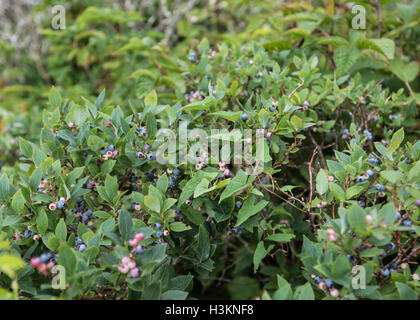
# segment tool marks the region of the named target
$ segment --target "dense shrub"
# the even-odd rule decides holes
[[[328,15],[330,8],[243,3],[239,6],[228,0],[229,9],[211,8],[201,2],[195,14],[219,18],[208,22],[207,30],[193,25],[188,17],[180,18],[176,30],[165,31],[164,24],[144,25],[140,14],[117,9],[71,6],[68,29],[43,31],[51,50],[41,61],[47,65],[48,77],[30,73],[23,84],[11,83],[1,88],[2,105],[0,196],[0,285],[2,298],[139,299],[227,298],[234,299],[418,299],[419,281],[420,145],[418,141],[418,64],[413,60],[419,13],[416,6],[382,6],[383,20],[379,25],[376,14],[368,14],[368,23],[375,27],[363,32],[349,28],[352,15],[348,8],[337,4],[337,15]],[[200,151],[188,161],[165,164],[158,160],[164,142],[160,135],[164,129],[181,141],[184,122],[188,128],[188,149]],[[249,162],[232,163],[238,154],[224,145],[203,153],[196,128],[222,141],[242,142],[262,165],[262,171],[251,175]],[[57,289],[52,286],[56,265],[65,267],[66,287]],[[356,288],[353,283],[359,271],[355,266],[364,267],[366,288]],[[149,27],[139,32],[133,28],[132,22]],[[242,23],[233,28],[225,15]],[[253,135],[251,142],[243,135],[250,128]],[[183,151],[180,143],[174,147],[179,158]],[[401,15],[403,23],[393,21],[393,15]],[[227,151],[226,164],[218,160]],[[23,113],[14,109],[20,103]],[[214,130],[226,129],[218,136]]]

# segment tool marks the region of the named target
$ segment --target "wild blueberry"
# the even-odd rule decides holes
[[[411,227],[412,225],[412,221],[410,220],[404,220],[403,223],[404,226]]]
[[[364,206],[365,208],[365,202],[363,200],[359,200],[358,203],[359,206],[363,208]]]
[[[40,259],[42,263],[47,263],[51,258],[51,254],[49,253],[43,253],[42,255],[41,253]]]
[[[241,118],[243,121],[247,121],[248,119],[248,115],[245,113],[244,112],[241,116]]]
[[[86,250],[86,245],[85,244],[81,244],[79,247],[79,252],[82,252]]]
[[[135,250],[135,254],[140,254],[144,253],[145,249],[140,245],[138,245]]]
[[[155,159],[155,154],[153,153],[149,153],[147,156],[147,160],[150,160],[148,161],[153,160]]]
[[[390,273],[389,269],[385,268],[381,270],[381,274],[385,277],[389,276],[390,274]]]
[[[370,169],[369,168],[366,172],[367,175],[369,176],[373,176],[374,175],[374,171]]]
[[[34,236],[34,232],[31,230],[25,230],[24,235],[25,238],[28,238],[32,236],[33,234]]]
[[[348,134],[349,132],[349,131],[346,127],[343,131],[344,134]]]
[[[274,107],[276,106],[272,105],[269,107],[270,112],[274,112],[276,108]]]
[[[115,149],[114,145],[109,145],[107,149],[109,150],[107,151],[114,151]]]
[[[105,155],[107,151],[106,149],[101,149],[100,152],[102,155]]]
[[[236,208],[238,208],[238,209],[242,207],[242,202],[241,201],[237,201],[236,204]]]
[[[323,279],[319,276],[317,276],[314,278],[314,282],[317,284],[319,284],[322,280]]]
[[[328,288],[332,287],[333,283],[333,280],[328,278],[325,280],[325,284],[326,284]]]
[[[61,200],[60,199],[57,203],[57,207],[58,209],[62,209],[64,206],[65,205],[65,201]]]
[[[178,168],[175,168],[173,171],[174,176],[176,176],[180,175],[181,172],[180,171]]]
[[[363,176],[359,176],[356,178],[356,182],[360,183],[364,181],[364,177]]]
[[[84,242],[77,236],[76,239],[76,243],[80,245],[81,244]]]
[[[155,224],[155,229],[159,230],[161,228],[161,224],[158,222],[156,223]]]
[[[88,219],[88,215],[84,214],[82,216],[82,222],[86,222]]]
[[[159,238],[161,238],[163,235],[163,231],[159,230],[156,232],[156,236]]]
[[[377,183],[379,184],[376,184],[374,188],[378,191],[383,192],[387,191],[386,190],[386,187],[384,185]]]
[[[149,144],[145,144],[144,147],[144,149],[147,153],[150,149],[150,145]]]
[[[391,251],[395,249],[396,246],[395,245],[393,242],[388,242],[386,246],[387,250]]]
[[[396,218],[397,220],[401,219],[401,214],[398,210],[396,213]]]
[[[89,209],[84,213],[88,216],[90,216],[92,214],[92,210],[90,209]]]
[[[143,152],[139,152],[141,151],[137,152],[137,157],[139,158],[143,158],[144,156]]]

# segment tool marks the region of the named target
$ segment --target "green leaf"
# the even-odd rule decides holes
[[[418,300],[419,296],[412,288],[407,285],[400,282],[396,282],[395,284],[396,286],[401,299],[404,300]]]
[[[0,176],[0,201],[5,201],[9,199],[10,198],[9,191],[9,182],[8,177],[5,173]]]
[[[66,272],[66,276],[67,276],[74,275],[72,274],[76,271],[77,263],[77,258],[75,253],[74,250],[64,245],[63,244],[60,248],[59,253],[58,264],[63,266],[64,267]]]
[[[344,201],[346,199],[344,190],[343,189],[341,186],[333,182],[329,182],[329,188],[331,192],[336,199],[340,201]]]
[[[60,219],[60,220],[56,227],[55,232],[56,237],[62,240],[62,241],[66,241],[67,235],[67,229],[66,224],[64,221],[64,219]]]
[[[420,71],[420,64],[417,62],[412,62],[408,63],[403,61],[399,59],[395,59],[390,62],[389,67],[392,73],[393,73],[404,82],[410,82],[414,80],[416,78]]]
[[[32,157],[32,152],[33,154],[32,148],[32,144],[28,141],[21,137],[20,136],[19,142],[19,146],[21,151],[26,158],[31,159]]]
[[[206,110],[216,103],[216,98],[213,96],[209,96],[204,99],[203,100],[194,102],[187,105],[181,108],[181,111],[202,110]]]
[[[61,96],[58,90],[54,87],[53,87],[50,92],[49,97],[49,102],[52,107],[60,107],[61,101]]]
[[[127,241],[131,235],[133,231],[133,222],[131,217],[128,211],[124,209],[121,209],[118,222],[119,224],[119,230],[122,237],[125,241]]]
[[[155,107],[157,104],[157,95],[155,90],[153,90],[148,94],[146,95],[145,99],[145,103],[146,107]]]
[[[235,224],[236,227],[240,225],[250,218],[252,216],[261,211],[269,202],[264,200],[259,201],[257,204],[254,204],[255,200],[256,200],[254,195],[252,194],[243,204],[241,208],[238,213],[238,219],[236,225]]]
[[[161,299],[164,300],[185,300],[188,295],[188,292],[177,290],[169,290],[165,292],[162,295]]]
[[[156,184],[156,187],[163,193],[165,193],[167,191],[169,183],[169,180],[166,174],[166,173],[159,177],[159,178]]]
[[[312,287],[308,281],[305,285],[301,286],[296,289],[295,294],[296,300],[314,300],[315,298],[314,293]]]
[[[17,213],[24,213],[25,211],[25,200],[22,193],[21,189],[19,189],[14,195],[12,199],[11,206],[13,210]]]
[[[209,257],[210,251],[210,245],[209,234],[207,230],[204,225],[201,225],[199,229],[198,240],[198,244],[196,255],[199,261],[202,262],[206,261]]]
[[[181,232],[189,230],[191,230],[191,227],[184,224],[185,223],[179,222],[174,222],[169,225],[170,230],[176,232]]]
[[[244,188],[248,186],[246,184],[248,176],[243,170],[240,170],[230,182],[228,183],[226,188],[221,195],[219,200],[219,204],[225,199],[230,197],[231,196],[235,193]]]
[[[150,209],[155,212],[160,213],[161,205],[160,207],[160,202],[158,198],[152,195],[146,195],[144,198],[144,204]]]
[[[351,228],[354,230],[364,231],[366,228],[366,224],[367,224],[366,220],[366,216],[363,209],[361,208],[357,205],[353,205],[351,208],[349,213],[347,217]]]
[[[289,234],[283,233],[285,234],[279,233],[275,234],[273,234],[266,237],[264,240],[269,240],[277,242],[282,242],[280,243],[288,242],[292,239],[296,237],[295,236],[294,234]]]
[[[316,179],[316,188],[319,194],[323,195],[324,194],[328,191],[328,178],[327,174],[325,170],[321,169],[318,173]]]
[[[37,227],[38,231],[41,235],[44,235],[47,230],[48,226],[48,217],[45,211],[46,210],[40,209],[42,210],[39,210],[36,220]]]
[[[105,181],[105,185],[106,193],[110,200],[114,199],[118,194],[118,183],[117,178],[113,177],[108,174],[107,175]]]
[[[259,265],[266,255],[271,251],[274,246],[275,245],[269,245],[266,251],[263,241],[260,241],[257,246],[256,250],[255,250],[253,258],[254,268],[254,272],[255,274],[257,270],[259,266]]]

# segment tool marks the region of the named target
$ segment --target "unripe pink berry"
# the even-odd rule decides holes
[[[119,151],[118,150],[114,150],[113,153],[114,158],[115,157],[119,155]]]
[[[334,177],[332,176],[328,176],[328,181],[330,182],[334,181]]]
[[[130,238],[129,243],[131,247],[136,247],[138,244],[138,240],[135,238],[131,239]]]
[[[272,132],[267,132],[266,136],[267,138],[271,138],[272,136]]]
[[[107,151],[106,154],[106,156],[110,157],[113,156],[113,152],[111,151]]]
[[[128,266],[124,264],[120,264],[119,263],[118,268],[121,273],[127,273],[129,270]]]
[[[371,215],[367,214],[369,215],[366,215],[366,220],[368,223],[372,222],[373,219]]]
[[[53,260],[49,261],[47,265],[48,269],[52,269],[50,268],[54,267],[54,265],[55,265],[53,261],[51,261]]]
[[[136,278],[139,276],[139,269],[137,268],[135,268],[131,270],[130,273],[131,277]]]
[[[331,288],[330,291],[331,296],[336,297],[340,296],[339,295],[339,291],[335,288]]]
[[[135,210],[138,211],[142,210],[141,209],[141,205],[140,204],[136,204],[135,206]]]
[[[43,273],[47,271],[47,265],[43,263],[39,265],[37,269],[38,269],[39,272]]]
[[[56,210],[57,205],[55,204],[57,203],[50,203],[49,206],[49,210],[53,211]]]
[[[40,257],[35,257],[30,260],[30,265],[35,268],[39,266],[41,262]]]
[[[137,266],[136,265],[135,261],[131,260],[129,261],[127,265],[129,269],[133,269]]]
[[[230,174],[230,170],[229,169],[225,169],[224,171],[224,175],[227,176]]]
[[[135,237],[138,241],[140,241],[144,239],[144,234],[142,233],[137,233]]]
[[[127,256],[126,256],[122,258],[122,264],[126,265],[132,260]]]
[[[74,123],[73,122],[69,122],[68,125],[70,128],[74,127]]]

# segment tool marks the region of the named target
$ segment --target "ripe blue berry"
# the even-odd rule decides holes
[[[271,105],[269,108],[270,113],[271,112],[274,112],[275,110],[276,109],[274,105]]]
[[[86,222],[88,219],[88,215],[84,214],[82,216],[82,222]]]
[[[401,219],[401,214],[398,210],[396,213],[396,218],[397,220]]]
[[[159,238],[161,238],[163,235],[163,231],[159,230],[156,232],[156,236]]]
[[[363,200],[359,200],[358,203],[359,206],[363,208],[364,206],[365,208],[365,202]]]
[[[114,151],[115,149],[114,145],[109,145],[107,149],[109,150],[107,151]]]
[[[49,253],[43,253],[42,255],[41,253],[40,259],[42,263],[47,263],[51,258],[51,254]]]
[[[135,254],[138,255],[136,254],[141,254],[145,252],[145,249],[142,247],[144,246],[138,245],[135,250]]]
[[[64,205],[65,207],[65,202],[63,200],[59,200],[57,203],[57,208],[59,209],[63,209]]]
[[[376,184],[374,188],[378,191],[382,192],[386,191],[386,187],[384,185],[377,183],[379,184]]]
[[[386,246],[387,250],[391,251],[395,249],[396,246],[395,245],[393,242],[388,242]]]
[[[326,284],[328,288],[332,287],[333,283],[333,280],[328,278],[325,280],[325,284]]]
[[[356,182],[359,183],[364,182],[364,177],[363,176],[359,176],[356,178]]]
[[[390,274],[390,273],[389,269],[386,268],[381,270],[381,274],[385,277],[389,276]]]
[[[366,172],[367,175],[369,176],[373,176],[374,175],[374,171],[370,169],[369,168]]]
[[[82,252],[86,250],[86,245],[84,244],[82,244],[80,245],[78,250],[80,251],[78,252]]]
[[[150,160],[148,161],[153,160],[156,158],[156,157],[154,153],[149,153],[147,156],[147,160]]]
[[[238,209],[242,207],[242,202],[241,201],[237,201],[236,204],[236,208],[238,208]]]
[[[155,224],[155,229],[160,229],[161,228],[161,224],[158,222],[156,223]]]
[[[248,115],[245,113],[244,112],[241,116],[241,118],[243,121],[247,121],[248,119]]]
[[[404,220],[403,223],[404,226],[411,227],[412,225],[412,221],[410,220]]]
[[[180,171],[178,168],[175,168],[173,171],[174,176],[176,176],[180,175],[181,172]]]
[[[317,284],[319,284],[322,280],[323,279],[319,276],[317,276],[314,278],[314,282]]]
[[[139,158],[143,158],[144,156],[143,152],[137,152],[137,157]]]

